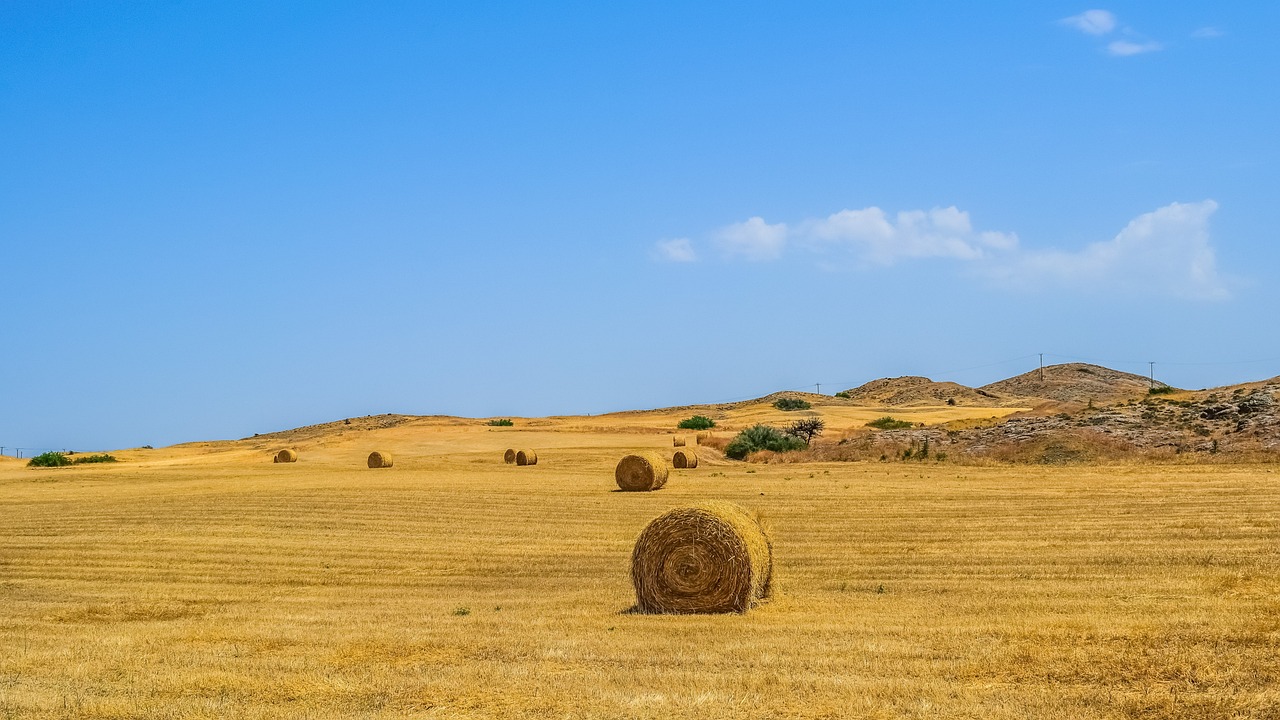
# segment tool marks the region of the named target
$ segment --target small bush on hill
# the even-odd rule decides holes
[[[1149,388],[1148,395],[1156,395],[1171,394],[1177,391],[1174,387],[1165,385]]]
[[[45,452],[30,459],[28,463],[29,467],[57,467],[68,466],[73,463],[64,453],[58,452]]]
[[[793,423],[784,431],[789,435],[802,439],[807,447],[811,444],[812,439],[823,432],[825,428],[825,422],[819,418],[804,418]]]
[[[703,430],[709,429],[716,426],[715,421],[705,416],[697,415],[683,420],[679,422],[677,427],[680,429]]]
[[[784,398],[779,399],[773,403],[774,407],[780,410],[786,411],[805,410],[812,408],[809,402],[799,398]]]
[[[99,454],[97,455],[93,455],[75,458],[71,464],[104,463],[117,462],[118,459],[108,454]]]
[[[834,396],[839,398],[848,399],[852,397],[851,393],[848,391],[838,391]]]
[[[907,421],[895,419],[890,416],[885,416],[867,423],[866,426],[882,430],[907,429],[913,427],[913,423]]]
[[[739,433],[726,447],[724,452],[727,457],[734,459],[742,460],[750,453],[762,450],[769,450],[775,452],[784,452],[802,449],[806,446],[803,440],[772,427],[758,424]]]
[[[502,427],[507,427],[515,425],[511,419],[494,419],[487,422],[487,425],[491,426]]]

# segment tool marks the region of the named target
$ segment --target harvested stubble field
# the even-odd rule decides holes
[[[373,718],[966,717],[971,718],[1280,717],[1280,476],[1267,466],[966,467],[939,463],[752,465],[715,460],[693,471],[675,470],[666,488],[654,493],[616,493],[613,466],[626,451],[670,449],[670,435],[549,427],[512,433],[443,421],[299,442],[299,462],[273,465],[268,442],[214,444],[123,454],[119,465],[45,470],[0,465],[0,718]],[[745,615],[647,616],[627,613],[634,601],[628,566],[633,543],[648,521],[674,506],[707,499],[729,500],[764,512],[774,528],[777,597]],[[504,465],[501,453],[513,444],[539,449],[538,466]],[[373,472],[363,467],[371,445],[394,452],[396,467]]]

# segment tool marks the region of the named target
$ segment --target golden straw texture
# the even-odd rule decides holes
[[[650,491],[659,489],[666,483],[669,473],[665,458],[655,453],[627,455],[620,460],[615,469],[615,479],[620,489],[627,491]]]
[[[515,464],[519,466],[527,466],[536,465],[538,461],[538,456],[535,450],[518,450],[515,459]]]
[[[517,450],[508,447],[504,454],[504,462],[508,464],[514,464],[516,460],[516,456]]]
[[[368,456],[368,468],[389,468],[393,466],[393,459],[390,453],[375,451]]]
[[[698,464],[698,459],[696,453],[690,449],[685,449],[681,450],[677,450],[674,454],[672,462],[673,467],[679,469],[689,469],[696,468]]]
[[[273,459],[273,463],[289,463],[296,462],[298,458],[298,455],[296,451],[292,449],[282,449],[276,453]]]
[[[673,447],[682,447],[686,445],[686,439],[682,436],[673,436]]]
[[[637,539],[632,555],[631,574],[636,593],[638,611],[646,613],[710,613],[743,612],[769,596],[772,577],[772,544],[758,516],[731,502],[712,501],[672,510],[650,522]]]

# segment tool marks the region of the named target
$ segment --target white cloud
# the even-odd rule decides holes
[[[740,256],[753,261],[773,260],[780,257],[787,241],[788,229],[785,224],[768,225],[761,217],[755,216],[746,221],[724,227],[716,234],[715,242],[727,256]]]
[[[1212,26],[1207,26],[1197,29],[1191,33],[1191,37],[1199,39],[1214,39],[1222,37],[1226,34],[1222,29]]]
[[[656,254],[659,259],[669,262],[689,263],[698,260],[690,238],[674,238],[676,239],[663,240],[656,243]]]
[[[979,259],[993,250],[1007,250],[1017,246],[1017,238],[1013,234],[974,231],[968,213],[953,206],[925,211],[920,210],[900,212],[892,219],[877,206],[859,210],[843,210],[822,220],[810,221],[801,226],[803,234],[812,244],[825,247],[843,246],[854,250],[871,262],[887,265],[904,258],[942,257],[969,260]]]
[[[1092,9],[1075,16],[1064,18],[1058,21],[1059,23],[1075,29],[1090,35],[1104,35],[1113,31],[1117,24],[1116,17],[1109,11],[1098,9]]]
[[[1217,271],[1214,250],[1210,241],[1208,221],[1219,205],[1212,199],[1194,203],[1174,203],[1142,215],[1132,221],[1111,240],[1093,243],[1076,252],[1054,250],[1022,252],[988,268],[991,274],[1006,284],[1023,288],[1061,287],[1070,289],[1171,295],[1199,299],[1223,299],[1229,296],[1227,284]]]
[[[1125,40],[1117,40],[1107,44],[1107,51],[1110,55],[1124,57],[1158,51],[1163,49],[1163,45],[1157,42],[1149,41],[1138,43]]]

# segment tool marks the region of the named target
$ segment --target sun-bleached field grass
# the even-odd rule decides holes
[[[126,453],[119,465],[43,470],[0,465],[0,718],[391,718],[812,718],[1280,717],[1280,475],[1267,466],[1015,468],[896,463],[750,465],[721,461],[672,475],[667,487],[655,493],[614,493],[612,466],[625,450],[671,448],[669,435],[560,429],[500,431],[443,423],[308,440],[297,464],[271,465],[268,441]],[[632,616],[628,563],[633,541],[648,520],[673,506],[701,499],[725,499],[763,510],[774,526],[779,597],[744,616]],[[537,467],[503,465],[500,452],[511,445],[538,449]],[[372,448],[393,452],[395,468],[369,471],[363,461]]]

